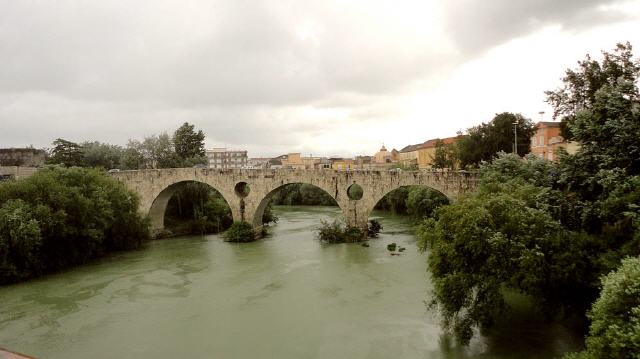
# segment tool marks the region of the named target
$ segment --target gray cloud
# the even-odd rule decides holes
[[[467,0],[454,0],[446,2],[445,7],[447,30],[463,55],[471,56],[480,53],[504,42],[530,33],[545,26],[559,25],[566,29],[572,30],[595,26],[599,24],[622,21],[628,18],[626,14],[605,6],[623,2],[619,0],[491,0],[484,1]]]
[[[292,150],[334,154],[374,140],[376,148],[388,134],[389,124],[403,117],[405,97],[447,78],[463,62],[496,45],[551,24],[572,28],[622,19],[619,13],[601,9],[599,5],[613,1],[578,0],[476,1],[443,1],[441,6],[431,6],[428,1],[411,0],[297,1],[202,0],[149,2],[145,0],[111,1],[94,0],[20,1],[0,0],[0,146],[47,145],[58,136],[77,141],[94,140],[125,144],[128,139],[173,130],[186,120],[207,132],[209,145],[245,146],[254,154],[276,154]],[[315,139],[341,138],[330,148],[313,149]],[[368,130],[354,134],[354,128]]]
[[[354,28],[352,14],[331,13],[331,9],[319,2],[299,4],[294,2],[278,6],[271,2],[250,1],[229,1],[197,2],[192,8],[178,4],[150,7],[147,1],[107,2],[86,2],[62,1],[54,3],[37,2],[6,2],[0,16],[3,29],[0,33],[0,57],[4,65],[0,68],[0,91],[49,91],[75,98],[94,100],[128,101],[135,100],[156,101],[183,106],[234,105],[259,104],[282,105],[306,102],[327,96],[334,92],[387,93],[403,88],[443,60],[426,47],[379,37],[380,29],[371,30]],[[304,23],[299,18],[314,22],[317,32],[306,39],[300,35]],[[407,28],[404,35],[411,36]]]

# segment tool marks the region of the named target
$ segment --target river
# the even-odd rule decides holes
[[[429,299],[432,285],[426,267],[426,255],[418,252],[407,218],[380,214],[384,229],[379,238],[370,240],[370,248],[354,244],[323,245],[313,237],[321,219],[332,219],[339,214],[333,207],[275,207],[280,220],[268,238],[249,244],[226,244],[219,235],[193,236],[153,241],[140,250],[112,255],[95,263],[39,279],[0,288],[0,346],[40,358],[301,358],[357,359],[362,358],[552,358],[568,350],[579,349],[581,338],[561,325],[544,323],[526,309],[514,312],[508,323],[500,326],[486,336],[476,335],[468,347],[459,347],[441,330],[437,313],[428,309],[424,302]],[[385,247],[392,241],[407,248],[401,256],[390,256]]]

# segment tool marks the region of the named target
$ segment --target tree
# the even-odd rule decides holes
[[[29,178],[0,184],[0,263],[0,284],[16,281],[80,264],[101,256],[108,252],[139,247],[148,236],[148,222],[138,215],[138,199],[119,182],[97,169],[50,167],[38,171]]]
[[[409,188],[407,197],[405,201],[408,214],[418,218],[431,217],[437,208],[448,203],[448,199],[441,193],[426,187],[413,186]]]
[[[575,155],[561,155],[559,185],[580,202],[579,219],[584,229],[600,238],[605,245],[607,269],[612,269],[623,256],[640,254],[639,241],[634,235],[640,214],[640,141],[640,95],[637,84],[640,73],[640,60],[633,58],[631,44],[617,44],[613,52],[603,52],[603,60],[599,62],[587,57],[575,70],[567,69],[563,88],[547,92],[548,100],[554,107],[554,114],[565,123],[571,137],[580,143],[581,147]]]
[[[127,147],[123,150],[121,160],[121,165],[122,169],[134,170],[146,168],[146,164],[144,156],[142,152],[142,145],[139,141],[130,139],[128,142]]]
[[[120,168],[124,150],[120,146],[103,143],[96,141],[91,142],[87,141],[82,143],[80,146],[83,153],[83,165],[89,167],[101,167],[105,169],[109,169]]]
[[[563,138],[573,139],[574,132],[568,125],[573,123],[582,110],[591,110],[598,101],[598,91],[605,87],[612,88],[617,87],[622,84],[628,84],[623,88],[629,101],[638,101],[637,80],[640,67],[638,60],[633,60],[632,45],[628,42],[624,44],[618,43],[613,52],[603,52],[603,60],[601,64],[587,55],[584,61],[578,61],[578,69],[567,69],[562,80],[564,85],[554,91],[546,91],[547,100],[554,108],[554,119],[560,118],[563,124]]]
[[[438,139],[435,145],[435,152],[433,156],[431,156],[432,162],[432,167],[439,169],[449,169],[453,170],[457,167],[458,161],[456,148],[454,144],[445,145],[442,140]]]
[[[59,138],[51,143],[55,146],[51,151],[51,155],[48,163],[65,165],[66,167],[77,166],[83,166],[83,153],[81,147],[76,143]]]
[[[135,140],[130,140],[127,149],[129,157],[128,159],[133,165],[137,160],[142,159],[142,168],[171,168],[180,167],[180,161],[175,152],[172,140],[165,131],[159,135],[146,136],[142,142]]]
[[[589,334],[586,340],[586,349],[582,352],[566,356],[567,359],[609,359],[640,358],[640,258],[625,258],[618,269],[610,273],[602,279],[602,291],[600,296],[594,304],[589,315],[591,322]]]
[[[518,155],[523,156],[530,151],[530,139],[535,130],[532,121],[519,114],[514,114],[506,112],[497,115],[489,122],[467,129],[468,134],[457,142],[457,149],[461,167],[476,166],[482,161],[490,161],[499,151],[508,152],[513,152],[514,146],[514,123],[517,123],[517,142],[518,146],[517,151]]]
[[[0,284],[8,278],[15,279],[22,279],[27,277],[32,273],[39,273],[42,266],[39,262],[38,258],[42,241],[39,223],[33,216],[30,206],[21,199],[10,199],[0,206]]]
[[[445,327],[453,332],[462,344],[467,344],[475,328],[488,329],[506,311],[505,290],[511,290],[528,295],[541,311],[550,317],[561,311],[582,313],[597,293],[592,283],[597,276],[595,259],[589,249],[593,246],[593,237],[564,228],[551,209],[557,205],[556,193],[545,185],[554,178],[554,167],[543,165],[550,162],[532,157],[525,161],[514,155],[501,154],[495,162],[481,166],[481,181],[479,191],[452,204],[438,209],[434,218],[427,219],[420,225],[418,233],[423,251],[429,249],[428,265],[434,281],[434,304],[440,309]]]
[[[196,159],[202,162],[202,158],[205,154],[205,150],[204,143],[205,135],[201,129],[197,133],[194,129],[194,126],[186,122],[174,132],[173,139],[176,155],[184,161]]]
[[[504,309],[503,290],[514,290],[527,295],[550,318],[557,312],[584,314],[598,294],[597,278],[617,267],[624,256],[640,256],[640,173],[637,140],[640,136],[640,109],[637,82],[639,68],[631,58],[629,44],[618,46],[613,54],[605,53],[602,64],[587,58],[577,70],[568,70],[564,88],[548,94],[557,114],[563,116],[568,131],[583,146],[573,155],[561,152],[558,164],[529,156],[525,161],[514,155],[501,154],[490,163],[481,163],[479,192],[436,211],[435,219],[424,221],[420,233],[424,248],[430,248],[429,265],[435,280],[434,302],[442,311],[445,324],[463,342],[468,341],[474,327],[487,328]],[[610,353],[626,358],[635,348],[638,338],[636,329],[621,328],[616,321],[622,309],[618,307],[610,314],[614,323],[597,324],[605,316],[590,315],[597,330],[592,334],[600,344],[587,344],[587,351],[602,345],[612,345]],[[593,357],[608,357],[597,350]],[[610,293],[603,291],[602,296],[611,298]]]

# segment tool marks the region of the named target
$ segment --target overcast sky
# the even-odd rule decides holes
[[[447,136],[490,119],[498,112],[518,112],[538,122],[541,110],[545,120],[551,120],[551,110],[544,101],[544,91],[558,87],[564,71],[589,53],[599,58],[600,50],[611,50],[617,42],[630,41],[640,56],[640,1],[559,0],[433,0],[401,1],[288,0],[260,1],[229,0],[159,1],[137,0],[54,1],[0,0],[0,147],[47,146],[58,136],[73,141],[94,140],[124,145],[128,140],[166,131],[171,133],[186,120],[207,134],[206,146],[249,150],[249,157],[272,156],[289,152],[318,155],[373,154],[383,142],[390,149]]]

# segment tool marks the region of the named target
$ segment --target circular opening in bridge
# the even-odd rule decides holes
[[[248,196],[250,192],[250,188],[248,184],[245,182],[240,182],[235,185],[235,192],[239,197],[243,197],[243,198]]]
[[[363,190],[361,186],[355,183],[354,182],[347,190],[347,194],[350,200],[360,200],[363,196]]]

